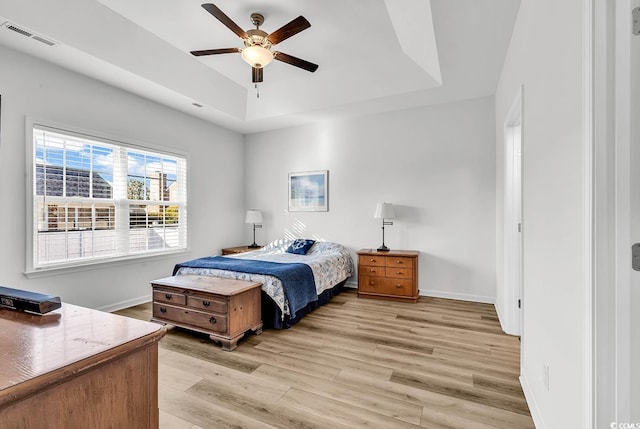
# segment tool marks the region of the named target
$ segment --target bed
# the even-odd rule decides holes
[[[339,293],[355,269],[350,252],[342,245],[330,242],[313,242],[307,250],[301,249],[300,243],[306,240],[276,240],[264,247],[250,252],[224,256],[211,256],[178,263],[174,268],[174,275],[195,274],[254,281],[262,283],[262,315],[264,326],[279,329],[289,328],[314,309],[330,301],[333,296]]]

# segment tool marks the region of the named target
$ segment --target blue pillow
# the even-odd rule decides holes
[[[306,255],[307,253],[314,244],[316,240],[304,239],[297,239],[287,248],[286,252],[294,254]]]

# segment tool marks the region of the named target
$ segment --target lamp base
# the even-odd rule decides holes
[[[387,246],[383,244],[383,245],[378,248],[377,251],[386,252],[386,251],[390,251],[390,250]]]
[[[255,242],[247,246],[249,248],[260,248],[263,246],[256,244]]]

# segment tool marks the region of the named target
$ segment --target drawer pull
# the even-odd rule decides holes
[[[396,284],[396,288],[400,288],[403,286],[400,284]]]
[[[399,271],[395,273],[397,274],[398,275],[404,274],[403,273]]]
[[[374,272],[377,270],[373,269],[368,270],[372,273],[376,273]]]
[[[161,306],[160,308],[160,312],[162,313],[166,313],[167,310],[166,307]]]
[[[403,262],[401,260],[397,260],[396,264],[397,263],[398,264],[402,264]]]
[[[202,301],[203,306],[205,307],[209,307],[210,305],[210,301]]]
[[[375,282],[374,281],[370,281],[370,285],[375,285]]]
[[[376,260],[372,258],[371,260],[370,258],[370,262],[376,262]]]
[[[215,317],[211,317],[209,320],[210,323],[213,324],[217,323],[217,319],[216,321]]]
[[[167,294],[166,292],[165,297],[167,300],[171,300],[172,298],[172,294],[168,293]]]

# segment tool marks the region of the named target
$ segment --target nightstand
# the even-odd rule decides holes
[[[248,246],[240,246],[236,247],[222,248],[222,256],[227,255],[243,253],[250,251],[260,249],[258,248],[252,248]]]
[[[381,252],[371,249],[363,249],[358,252],[358,297],[414,302],[418,301],[418,251],[396,250]]]

